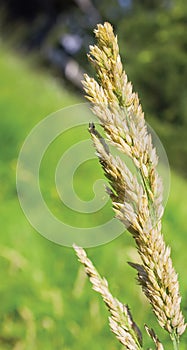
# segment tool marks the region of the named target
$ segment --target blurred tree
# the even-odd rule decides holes
[[[173,2],[172,0],[142,0],[141,2],[137,0],[132,0],[135,8],[136,7],[141,9],[143,8],[149,10],[157,10],[159,8],[167,8],[171,6]]]
[[[86,59],[86,51],[88,51],[88,43],[92,43],[91,33],[96,24],[105,20],[112,22],[117,32],[120,43],[122,57],[125,62],[127,71],[136,88],[139,92],[145,109],[149,115],[154,116],[161,120],[177,125],[187,124],[187,108],[186,104],[187,90],[187,4],[186,0],[110,0],[63,0],[35,0],[28,2],[21,0],[0,0],[0,5],[6,3],[9,9],[9,15],[29,22],[24,34],[24,42],[28,49],[44,48],[42,52],[48,57],[50,52],[51,64],[55,66],[57,61],[62,72],[64,71],[70,55],[85,71],[89,69]],[[56,62],[53,57],[57,57]]]
[[[136,90],[140,91],[140,96],[146,109],[149,114],[156,116],[160,119],[176,124],[182,124],[187,123],[187,108],[186,104],[187,92],[187,38],[186,34],[187,26],[187,3],[182,0],[173,1],[173,5],[164,9],[160,7],[156,8],[156,3],[154,12],[145,10],[143,6],[129,16],[120,20],[117,24],[120,41],[121,52],[123,59],[127,61],[126,66],[131,79],[134,83]],[[144,5],[150,2],[143,1]],[[158,0],[158,4],[163,2]]]
[[[10,18],[19,20],[28,21],[35,19],[38,15],[44,14],[51,15],[57,14],[72,7],[72,6],[76,4],[74,0],[36,0],[29,1],[27,2],[23,0],[0,0],[0,5],[2,5],[7,8],[8,12]]]

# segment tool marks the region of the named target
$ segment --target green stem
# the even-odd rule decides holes
[[[173,346],[174,350],[179,350],[179,343],[177,338],[175,334],[173,334],[172,339],[171,337],[173,344]]]

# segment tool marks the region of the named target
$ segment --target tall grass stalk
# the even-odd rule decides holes
[[[162,202],[163,193],[162,182],[157,171],[158,158],[149,133],[146,126],[143,112],[137,94],[133,92],[132,87],[122,66],[117,39],[110,24],[105,22],[104,25],[98,25],[95,34],[98,44],[90,47],[90,52],[88,56],[96,71],[97,80],[86,75],[83,83],[87,98],[90,102],[93,113],[97,116],[106,134],[106,142],[95,128],[95,124],[90,124],[89,130],[99,159],[109,183],[107,191],[112,200],[116,217],[123,222],[135,240],[136,246],[141,259],[141,264],[134,262],[129,263],[137,272],[139,284],[152,307],[160,326],[168,332],[172,341],[174,350],[178,349],[180,336],[184,333],[186,326],[180,307],[181,299],[179,291],[178,277],[173,267],[170,255],[170,248],[164,243],[161,220],[164,212]],[[111,314],[109,321],[110,327],[124,347],[131,350],[142,349],[142,334],[133,319],[128,306],[124,305],[114,298],[109,291],[107,281],[101,278],[82,248],[74,246],[80,262],[84,265],[94,289],[100,293]],[[120,152],[131,158],[137,170],[139,176],[133,174],[119,157],[113,156],[110,152],[109,145],[116,147]],[[165,349],[153,330],[146,326],[146,331],[153,341],[157,350]]]

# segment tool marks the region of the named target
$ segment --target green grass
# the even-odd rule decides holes
[[[29,131],[36,123],[49,114],[63,107],[79,102],[77,98],[66,91],[65,86],[60,88],[59,83],[39,72],[33,71],[22,58],[15,57],[12,53],[2,49],[0,59],[0,144],[1,148],[0,165],[0,179],[1,183],[0,200],[1,233],[0,250],[0,297],[1,301],[0,314],[1,329],[0,334],[0,350],[12,349],[81,350],[120,349],[121,347],[110,332],[107,322],[107,312],[98,295],[92,291],[90,285],[76,259],[72,249],[59,246],[47,240],[34,231],[26,219],[19,205],[16,192],[15,181],[16,163],[20,148]],[[89,249],[88,254],[93,260],[100,273],[108,279],[112,292],[124,302],[129,304],[137,322],[142,329],[145,322],[156,328],[160,336],[166,343],[166,349],[170,349],[167,336],[164,332],[160,331],[147,303],[135,281],[135,273],[126,262],[137,256],[130,234],[125,233],[110,243],[96,248]],[[167,242],[171,245],[173,261],[179,276],[183,300],[184,313],[187,317],[186,252],[187,241],[186,212],[187,182],[172,172],[171,191],[164,218],[164,232]],[[91,226],[94,221],[100,222],[111,214],[108,206],[103,214],[93,215],[81,215],[71,212],[60,203],[55,191],[53,175],[60,153],[59,149],[64,150],[76,141],[76,137],[87,138],[87,131],[82,128],[76,130],[66,134],[63,140],[59,137],[46,154],[43,161],[41,171],[41,188],[48,204],[52,211],[62,219],[75,225]],[[75,186],[78,193],[83,199],[90,199],[91,185],[96,178],[102,176],[99,166],[93,161],[87,169],[86,163],[76,171]],[[184,335],[181,349],[186,349],[187,337]],[[145,346],[151,346],[146,336]],[[85,183],[85,172],[89,181]]]

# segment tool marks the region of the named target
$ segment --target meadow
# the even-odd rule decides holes
[[[0,178],[1,185],[0,194],[0,211],[1,229],[0,252],[0,297],[1,301],[0,312],[1,329],[0,334],[0,350],[28,350],[39,349],[52,350],[86,350],[89,345],[90,350],[111,349],[121,349],[114,336],[110,333],[107,320],[107,311],[100,298],[91,288],[82,268],[78,262],[72,249],[55,244],[44,238],[34,230],[25,217],[20,207],[17,196],[15,175],[18,155],[25,138],[29,132],[38,122],[51,113],[57,110],[83,101],[75,95],[67,91],[66,86],[42,72],[32,68],[24,57],[20,57],[6,48],[2,48],[0,59]],[[147,302],[143,296],[135,279],[135,273],[126,261],[132,261],[137,254],[132,240],[127,231],[108,244],[86,250],[100,273],[108,279],[112,293],[125,303],[129,304],[135,319],[142,330],[144,322],[155,328],[167,349],[167,335],[160,330]],[[163,229],[166,241],[171,246],[174,265],[179,275],[181,293],[183,297],[182,304],[185,316],[187,316],[187,285],[185,276],[187,239],[186,212],[187,182],[172,169],[171,176],[171,186],[170,193],[164,216]],[[59,138],[47,155],[41,170],[41,188],[48,204],[53,212],[69,224],[91,226],[94,220],[106,220],[111,213],[110,202],[103,214],[98,213],[98,218],[90,214],[80,215],[69,210],[62,205],[55,191],[53,175],[59,152],[74,144],[76,137],[87,138],[87,130],[82,127],[67,133],[63,141]],[[88,168],[83,164],[82,170],[78,169],[75,181],[79,196],[86,200],[93,195],[89,193],[91,184],[97,177],[101,178],[101,171],[98,163],[94,160]],[[180,350],[185,350],[187,346],[187,335],[183,335]],[[145,348],[151,345],[149,339],[145,336]],[[87,184],[86,179],[88,179],[88,191],[86,190]]]

